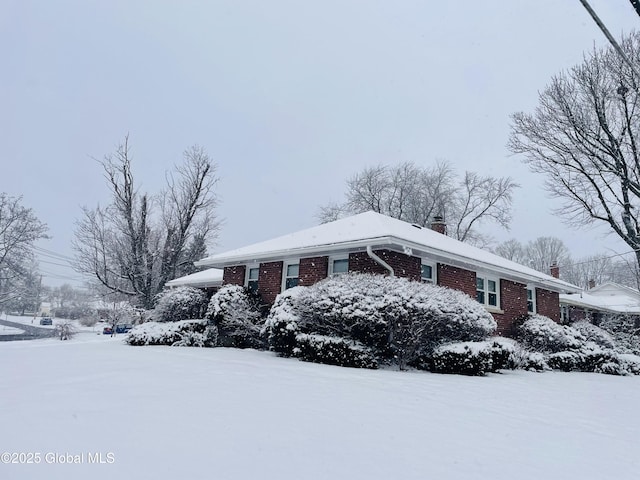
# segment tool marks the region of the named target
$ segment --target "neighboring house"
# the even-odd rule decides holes
[[[500,333],[509,333],[513,320],[530,312],[537,312],[560,322],[559,293],[579,292],[580,288],[560,280],[555,276],[548,275],[443,235],[445,224],[435,221],[432,227],[438,231],[414,225],[374,212],[366,212],[263,242],[211,256],[197,262],[196,265],[224,269],[223,283],[242,285],[260,294],[266,303],[273,303],[279,293],[290,287],[311,285],[329,276],[352,272],[366,272],[393,275],[453,288],[464,292],[484,305],[497,321]]]
[[[166,282],[165,286],[170,287],[187,286],[209,290],[217,290],[223,283],[223,269],[210,268],[202,271],[191,274]]]
[[[632,288],[609,282],[580,293],[566,294],[560,294],[561,314],[563,323],[581,320],[589,320],[597,324],[604,314],[622,314],[640,316],[640,292]]]
[[[49,302],[41,302],[40,305],[38,314],[40,315],[38,316],[51,316],[51,303]]]

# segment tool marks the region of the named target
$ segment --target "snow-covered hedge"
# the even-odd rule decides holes
[[[261,336],[261,330],[264,322],[260,309],[259,299],[240,286],[234,285],[224,285],[212,296],[207,309],[206,316],[218,327],[218,345],[242,348],[265,348],[264,340]]]
[[[323,335],[354,340],[369,348],[378,358],[403,366],[407,364],[424,365],[425,361],[438,345],[459,341],[479,341],[485,339],[495,331],[496,323],[492,316],[479,304],[462,292],[438,286],[411,281],[401,278],[367,274],[346,274],[326,279],[309,287],[299,287],[285,292],[277,298],[267,320],[265,331],[272,349],[284,355],[291,355],[298,333]]]
[[[602,373],[618,375],[640,374],[640,364],[636,360],[640,359],[635,355],[625,355],[626,350],[618,345],[615,338],[599,327],[583,321],[575,323],[571,326],[563,326],[546,317],[533,315],[518,327],[518,338],[529,351],[540,352],[544,354],[544,359],[549,368],[568,372],[573,371]]]
[[[364,368],[376,369],[378,366],[377,360],[370,350],[357,342],[347,339],[310,334],[298,334],[296,337],[296,346],[293,350],[293,355],[302,360],[312,362],[345,367]]]
[[[493,371],[491,346],[491,342],[461,342],[443,345],[436,348],[431,355],[432,367],[432,371],[439,373],[443,373],[469,375],[484,375],[488,372]]]
[[[207,304],[207,296],[202,290],[185,286],[164,290],[156,296],[156,303],[152,317],[154,321],[161,322],[171,322],[192,319],[198,319],[203,317],[204,310]]]
[[[605,330],[584,320],[571,324],[571,328],[577,330],[587,341],[592,342],[603,348],[613,349],[616,347],[616,343],[612,336]]]
[[[640,355],[640,316],[634,315],[615,315],[605,315],[600,322],[599,326],[610,334],[616,343],[616,349],[620,352]]]
[[[519,342],[529,349],[535,351],[545,353],[554,353],[571,350],[579,349],[586,339],[579,331],[567,326],[560,325],[549,318],[539,315],[532,315],[517,327],[516,335]]]
[[[216,334],[215,327],[209,326],[207,320],[183,320],[183,321],[164,323],[154,322],[148,322],[134,327],[129,333],[124,341],[130,345],[136,346],[151,345],[186,346],[191,346],[200,347],[211,346],[211,340]]]

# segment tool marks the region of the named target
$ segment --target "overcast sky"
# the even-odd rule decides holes
[[[498,239],[516,238],[523,242],[545,235],[561,237],[576,256],[605,251],[627,252],[628,247],[599,230],[570,231],[550,213],[555,204],[541,188],[543,182],[506,149],[511,113],[535,109],[538,95],[551,76],[580,62],[586,50],[606,45],[606,40],[578,0],[392,1],[355,0],[265,1],[0,0],[0,144],[2,148],[1,191],[18,196],[49,226],[52,239],[39,244],[50,251],[70,257],[74,226],[82,205],[93,206],[109,198],[98,162],[129,134],[135,177],[144,190],[155,193],[162,187],[165,171],[181,160],[182,151],[194,144],[203,145],[219,165],[220,216],[226,221],[212,254],[315,225],[318,205],[342,199],[345,179],[365,166],[410,161],[425,165],[448,159],[457,169],[512,176],[523,186],[515,195],[513,225],[510,232],[494,232]],[[627,0],[591,0],[591,4],[616,37],[640,26],[640,20]],[[57,285],[74,276],[70,269],[42,262],[45,284]]]

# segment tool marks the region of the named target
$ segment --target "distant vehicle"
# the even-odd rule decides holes
[[[132,325],[128,324],[120,324],[116,325],[116,333],[126,333],[128,332],[132,329]]]
[[[113,332],[113,331],[112,327],[108,326],[103,328],[103,334],[107,335],[111,335]]]
[[[49,317],[42,317],[39,322],[41,326],[42,325],[52,325],[52,319]]]

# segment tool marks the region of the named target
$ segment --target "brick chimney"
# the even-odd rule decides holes
[[[589,279],[588,284],[588,288],[589,290],[595,288],[596,284],[596,283],[594,279]]]
[[[550,273],[554,278],[558,278],[559,280],[559,267],[555,261],[551,264],[550,269]]]
[[[446,228],[447,226],[442,216],[435,216],[432,221],[430,226],[432,230],[433,230],[441,234],[446,235]]]

